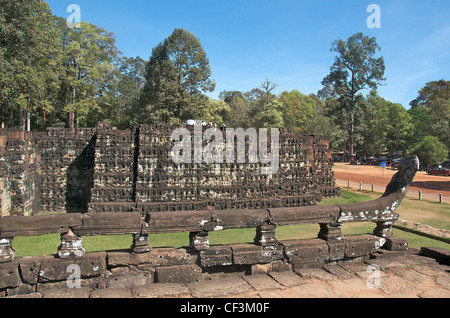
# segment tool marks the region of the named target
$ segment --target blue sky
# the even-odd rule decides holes
[[[276,0],[129,0],[125,1],[111,0],[107,1],[93,0],[47,0],[56,16],[68,17],[67,8],[70,4],[78,4],[81,10],[81,19],[102,27],[116,35],[117,47],[127,57],[149,58],[153,48],[171,34],[175,28],[184,28],[195,34],[200,40],[208,56],[216,85],[216,90],[208,96],[216,99],[222,90],[248,91],[258,86],[267,78],[278,85],[276,93],[297,89],[306,94],[315,93],[322,88],[321,81],[328,73],[336,54],[330,51],[331,43],[338,38],[346,40],[357,31],[376,38],[386,65],[386,82],[378,90],[379,94],[386,99],[409,108],[409,102],[417,97],[418,92],[427,82],[441,79],[450,80],[450,0],[419,1],[415,0]],[[381,10],[381,28],[370,29],[367,25],[368,14],[367,7],[371,4],[377,4]]]

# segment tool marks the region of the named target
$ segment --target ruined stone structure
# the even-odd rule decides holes
[[[339,189],[335,185],[327,139],[313,136],[299,136],[288,130],[282,130],[280,137],[280,169],[275,175],[262,175],[257,172],[260,165],[231,163],[213,164],[174,164],[169,156],[174,144],[169,138],[174,127],[161,125],[142,125],[131,131],[120,131],[109,129],[102,123],[95,128],[81,129],[77,135],[66,129],[49,128],[45,134],[10,130],[0,130],[0,168],[2,172],[0,183],[4,188],[1,204],[3,215],[37,215],[43,212],[94,213],[101,212],[140,212],[144,217],[146,212],[194,210],[211,208],[215,210],[300,206],[317,204],[322,198],[339,195]]]
[[[82,286],[91,290],[135,286],[167,282],[195,282],[215,273],[235,271],[250,274],[315,266],[367,257],[382,248],[392,250],[407,250],[407,243],[392,236],[391,227],[399,218],[395,211],[405,196],[419,165],[415,156],[395,175],[383,196],[375,201],[353,205],[313,206],[324,196],[338,195],[339,189],[335,187],[327,141],[315,136],[302,137],[283,129],[280,136],[280,170],[272,176],[256,175],[252,164],[222,164],[216,165],[174,164],[167,155],[171,147],[170,126],[140,126],[130,132],[110,130],[99,125],[96,129],[85,129],[74,135],[63,129],[49,129],[46,134],[3,131],[0,167],[2,174],[0,179],[2,216],[0,223],[0,294],[5,295],[40,293],[56,288],[66,288],[72,273],[68,268],[77,264]],[[10,242],[17,236],[37,236],[52,233],[61,233],[61,242],[56,255],[16,259]],[[85,253],[82,243],[82,236],[113,235],[128,234],[134,237],[130,250]],[[208,232],[242,228],[256,228],[254,242],[228,245],[210,246]],[[275,237],[278,225],[319,224],[317,239],[280,241]],[[189,232],[190,246],[176,250],[172,248],[151,249],[150,234]],[[343,237],[341,229],[347,222],[374,222],[376,226],[373,234]],[[69,213],[41,214],[48,211]]]

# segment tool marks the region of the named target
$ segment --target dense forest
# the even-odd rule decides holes
[[[66,19],[53,15],[47,3],[40,0],[0,0],[0,128],[16,128],[26,130],[44,130],[48,127],[65,127],[75,131],[80,127],[92,127],[100,120],[120,129],[129,129],[138,124],[157,123],[181,124],[189,119],[199,119],[230,127],[288,127],[302,134],[315,134],[329,137],[333,150],[370,155],[378,155],[385,152],[418,153],[431,164],[439,163],[447,159],[450,142],[450,81],[437,79],[424,85],[407,111],[403,105],[391,102],[378,95],[376,88],[384,82],[385,65],[375,38],[358,33],[345,40],[339,39],[331,44],[331,50],[336,56],[334,64],[330,66],[330,73],[322,80],[323,89],[315,94],[304,94],[300,90],[284,91],[269,79],[263,79],[252,91],[222,91],[218,101],[206,96],[216,88],[207,55],[198,38],[187,30],[177,29],[149,51],[149,58],[125,57],[116,46],[114,34],[85,21],[69,29]]]

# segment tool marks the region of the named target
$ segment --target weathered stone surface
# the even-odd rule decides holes
[[[200,267],[196,265],[180,265],[176,266],[171,266],[157,267],[155,274],[155,283],[186,283],[198,281],[202,280],[202,271]]]
[[[155,284],[144,286],[137,287],[132,290],[133,297],[138,298],[187,298],[191,297],[189,289],[183,284],[169,283],[163,283],[159,284]]]
[[[323,240],[319,239],[309,239],[305,240],[297,240],[279,241],[284,247],[285,254],[289,261],[295,265],[301,264],[316,263],[323,263],[324,261],[329,259],[329,252],[327,243]]]
[[[291,287],[300,285],[305,284],[305,282],[303,278],[295,273],[291,271],[287,271],[283,272],[271,272],[269,275],[279,283],[285,287]]]
[[[277,260],[273,262],[266,264],[257,264],[251,265],[251,273],[252,275],[261,274],[268,274],[274,272],[279,272],[288,271],[292,270],[292,265],[288,263],[283,260]]]
[[[43,258],[43,256],[39,257],[25,257],[21,259],[20,264],[20,273],[23,281],[28,284],[37,284],[40,268]]]
[[[1,264],[0,269],[0,289],[7,288],[11,288],[19,286],[21,283],[21,281],[19,273],[19,260],[15,260],[9,263]]]
[[[163,213],[157,212],[151,212],[147,214],[146,221],[149,227],[149,231],[152,233],[179,232],[201,232],[204,230],[204,226],[211,222],[211,217],[209,211],[182,211],[178,212]]]
[[[270,276],[262,274],[257,274],[259,275],[245,276],[242,278],[251,286],[256,290],[258,291],[270,289],[281,289],[284,287],[272,278]]]
[[[71,227],[80,227],[82,214],[63,214],[61,215],[33,216],[12,216],[0,218],[0,235],[3,237],[28,236],[37,236],[56,233],[67,233]]]
[[[79,258],[85,256],[85,250],[82,244],[82,238],[76,235],[70,229],[69,232],[61,235],[61,244],[58,248],[58,254],[59,258],[65,259],[72,258]]]
[[[339,194],[339,188],[335,186],[328,140],[317,136],[299,136],[287,129],[280,129],[280,171],[270,177],[260,174],[263,164],[175,164],[170,158],[170,152],[175,143],[170,137],[175,127],[168,125],[141,125],[126,131],[116,130],[99,125],[94,128],[81,128],[75,133],[65,128],[48,128],[46,132],[20,132],[16,130],[0,129],[1,151],[5,162],[2,166],[2,177],[0,182],[10,195],[1,198],[1,211],[7,211],[6,207],[10,206],[11,215],[32,215],[40,212],[41,208],[49,212],[91,213],[128,212],[140,212],[143,217],[147,212],[184,211],[206,210],[209,205],[214,210],[264,209],[284,206],[289,207],[315,204],[324,196],[334,196]],[[195,129],[188,127],[188,131],[193,134]],[[253,219],[243,223],[253,223]],[[240,150],[239,156],[245,154]],[[223,132],[224,141],[227,135]]]
[[[101,274],[105,273],[106,267],[106,253],[102,252],[88,253],[83,258],[77,259],[60,259],[53,256],[45,256],[42,260],[38,278],[38,282],[61,281],[66,280],[71,275],[75,274],[74,270],[72,266],[79,266],[79,270],[80,278],[87,278],[100,276]]]
[[[11,262],[14,260],[15,256],[15,252],[12,247],[12,238],[3,238],[1,239],[0,240],[0,264],[2,263],[6,263]]]
[[[39,293],[32,293],[28,294],[16,295],[10,296],[5,297],[7,298],[42,298],[42,295]]]
[[[249,228],[254,228],[258,227],[262,225],[269,220],[269,214],[267,210],[255,210],[234,210],[212,211],[211,214],[214,226],[213,230],[224,230],[228,229]]]
[[[219,285],[216,280],[203,281],[191,283],[186,285],[190,292],[193,297],[197,298],[212,297],[210,298],[222,297],[226,297],[237,296],[241,295],[246,294],[252,289],[250,285],[241,278],[230,278],[225,280],[221,280]]]
[[[260,264],[270,263],[275,260],[283,258],[282,251],[282,246],[264,247],[259,246],[252,244],[235,244],[230,246],[233,253],[233,264],[243,265]]]
[[[346,245],[344,241],[342,240],[330,240],[326,242],[329,248],[329,260],[332,261],[336,261],[344,259],[345,255]]]
[[[402,197],[402,193],[399,191],[394,194],[371,201],[354,204],[339,204],[340,212],[337,222],[341,223],[348,222],[377,221],[398,221],[399,215],[394,213],[400,204]]]
[[[43,296],[43,298],[55,298],[59,299],[64,298],[77,298],[75,299],[84,298],[89,298],[90,293],[89,289],[85,288],[77,288],[71,289],[65,288],[67,289],[58,289],[46,291]]]
[[[133,296],[131,289],[99,289],[90,293],[89,299],[90,298],[104,298],[121,299],[125,299],[132,298]]]
[[[181,249],[167,248],[153,248],[150,253],[138,254],[134,254],[130,252],[108,252],[107,262],[109,267],[116,267],[134,265],[148,264],[155,267],[162,266],[185,265],[191,265],[196,263],[197,255],[191,253],[187,250],[182,248]]]
[[[140,234],[142,227],[142,219],[139,213],[100,213],[91,215],[87,214],[83,215],[81,227],[73,228],[73,232],[77,235],[82,236],[109,235],[132,234]]]
[[[276,231],[277,225],[273,224],[270,222],[265,222],[265,223],[257,228],[256,235],[254,241],[255,244],[265,247],[278,245],[278,241],[276,237]]]
[[[313,278],[326,281],[327,280],[335,280],[338,278],[337,277],[331,274],[331,273],[320,268],[301,268],[299,269],[295,269],[295,272],[299,274],[303,279],[313,279]]]
[[[421,298],[450,298],[450,291],[445,290],[436,288],[438,289],[427,290],[422,293],[418,295]]]
[[[154,270],[152,271],[132,271],[125,273],[107,275],[104,280],[104,284],[106,288],[119,289],[131,289],[137,286],[145,286],[154,282]]]
[[[450,251],[445,249],[440,248],[428,247],[422,247],[420,253],[422,255],[436,259],[439,262],[443,264],[450,265]]]
[[[447,276],[441,276],[437,278],[435,282],[438,286],[447,290],[450,291],[450,275],[445,275]]]
[[[345,255],[350,258],[354,258],[362,256],[367,255],[379,249],[381,245],[380,240],[384,240],[372,235],[356,235],[354,236],[345,236],[344,241],[346,246],[346,250]]]
[[[343,280],[354,279],[355,277],[355,275],[346,270],[342,267],[340,266],[336,263],[330,263],[323,266],[323,269],[335,276],[339,279]]]
[[[275,224],[280,225],[293,225],[298,224],[321,223],[330,223],[338,215],[340,211],[337,206],[301,206],[299,207],[273,208],[269,210],[272,219]]]
[[[189,235],[190,244],[190,248],[196,251],[204,251],[209,249],[210,247],[209,236],[208,232],[202,231],[204,232],[191,232]]]
[[[207,250],[200,252],[200,262],[202,267],[224,266],[233,265],[233,256],[232,251],[230,247],[225,245],[219,245],[217,246],[212,246]]]
[[[393,237],[392,236],[388,238],[387,237],[385,245],[383,247],[388,250],[393,251],[407,251],[408,249],[408,245],[407,241],[404,240],[399,238]]]

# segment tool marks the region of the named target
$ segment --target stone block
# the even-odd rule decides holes
[[[99,289],[90,293],[89,299],[90,298],[104,298],[109,299],[107,298],[118,299],[126,299],[133,298],[132,294],[131,289]]]
[[[0,233],[1,237],[32,236],[37,236],[56,233],[67,233],[71,227],[80,227],[82,214],[57,214],[59,215],[35,216],[13,216],[0,218]]]
[[[363,235],[345,236],[344,240],[346,248],[345,256],[349,258],[354,258],[368,255],[379,250],[384,243],[385,239],[378,237],[374,235],[366,234],[368,235]],[[383,240],[383,244],[379,243]]]
[[[338,205],[341,211],[340,212],[337,222],[342,223],[346,222],[381,221],[383,222],[388,221],[397,221],[399,216],[395,212],[399,205],[401,200],[401,193],[399,191],[388,196],[379,198],[375,200],[361,203]]]
[[[343,240],[330,240],[326,242],[329,248],[329,259],[330,261],[334,261],[341,260],[345,258],[345,255],[346,245]]]
[[[255,228],[263,225],[267,221],[269,220],[269,214],[267,210],[232,210],[212,211],[211,213],[214,225],[218,229],[224,229],[222,230],[230,229],[251,228]]]
[[[135,266],[147,264],[156,267],[162,266],[185,265],[191,265],[196,263],[197,259],[197,255],[192,253],[188,250],[181,248],[182,249],[166,248],[154,248],[149,253],[139,254],[135,254],[131,252],[107,252],[107,263],[109,267],[114,267]]]
[[[283,260],[278,260],[271,263],[265,264],[257,264],[251,265],[251,275],[262,274],[268,274],[274,272],[292,271],[292,265],[284,262]]]
[[[439,263],[447,265],[450,265],[450,251],[442,248],[428,247],[422,247],[420,253],[421,255],[429,257],[436,259]]]
[[[135,234],[140,234],[143,224],[141,216],[138,212],[132,213],[102,213],[90,215],[89,214],[83,215],[81,226],[72,230],[76,235],[83,236],[110,235]]]
[[[109,275],[104,279],[104,283],[109,290],[109,288],[116,289],[130,289],[134,288],[138,286],[145,286],[154,283],[154,270],[150,271],[142,271],[144,272],[133,271],[129,272]]]
[[[300,206],[296,207],[275,208],[269,209],[270,215],[274,223],[278,225],[294,225],[299,224],[322,223],[331,223],[332,219],[339,214],[340,210],[337,206]]]
[[[225,266],[232,265],[233,263],[233,256],[232,251],[230,247],[225,245],[221,245],[219,246],[212,246],[207,250],[200,252],[200,259],[201,267]]]
[[[40,267],[43,259],[43,255],[39,257],[25,257],[21,259],[20,264],[20,273],[23,281],[28,284],[37,284]]]
[[[385,245],[383,247],[388,250],[393,251],[407,251],[408,249],[408,242],[405,240],[396,237],[392,237],[392,236],[388,238],[387,237]]]
[[[68,299],[72,299],[89,298],[90,292],[91,291],[87,288],[76,288],[72,289],[67,288],[63,289],[57,289],[46,291],[43,296],[43,298]]]
[[[204,226],[211,222],[211,217],[209,211],[181,211],[179,212],[169,212],[165,213],[157,212],[148,212],[145,220],[148,224],[149,232],[154,233],[181,232],[200,232],[204,231]]]
[[[177,266],[165,266],[156,268],[155,277],[155,282],[158,283],[184,283],[182,284],[190,283],[202,280],[202,271],[200,267],[196,265],[179,265]]]
[[[319,239],[306,239],[304,240],[295,240],[283,241],[279,242],[284,246],[284,252],[290,263],[295,265],[313,263],[323,263],[324,261],[329,259],[329,250],[326,241]]]
[[[53,256],[47,256],[43,257],[39,273],[38,280],[39,283],[44,282],[51,282],[67,280],[70,277],[79,274],[81,278],[86,278],[97,277],[105,273],[106,269],[106,253],[104,252],[87,253],[83,258],[77,259],[60,259]],[[77,273],[78,268],[73,267],[73,265],[79,266],[79,272]]]
[[[0,289],[9,288],[13,288],[19,286],[21,283],[21,281],[19,273],[19,260],[14,260],[13,262],[0,264]]]
[[[235,244],[230,246],[233,253],[233,263],[237,265],[242,265],[265,264],[270,263],[283,257],[283,252],[282,246],[266,247],[258,246],[254,244]]]
[[[144,286],[137,287],[132,290],[133,296],[135,298],[191,298],[190,292],[184,284],[168,283],[162,283],[160,284],[155,284]]]

